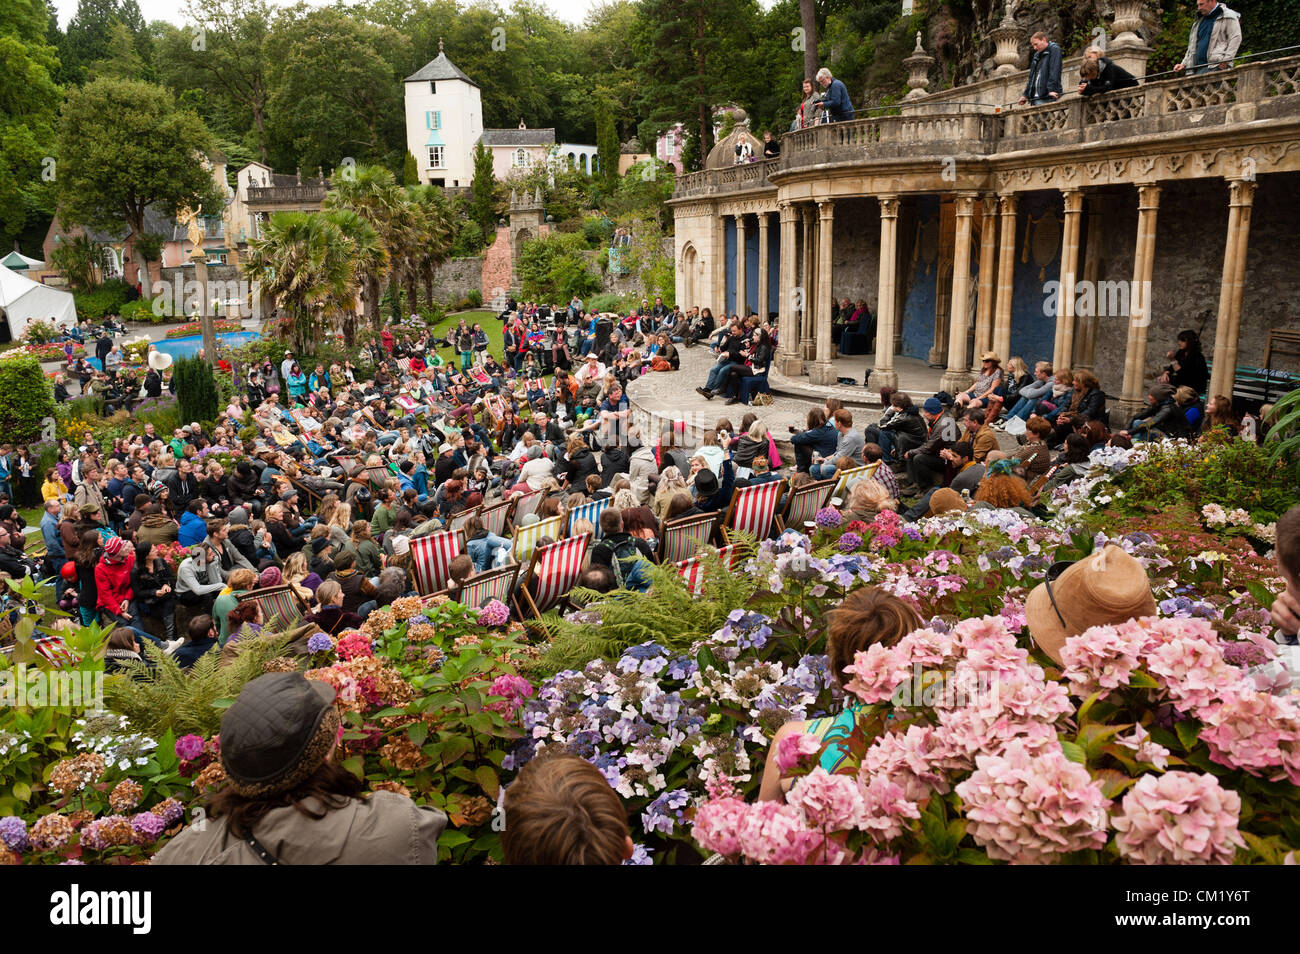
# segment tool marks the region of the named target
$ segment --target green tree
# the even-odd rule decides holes
[[[267,40],[269,154],[274,164],[309,168],[333,166],[348,157],[359,163],[382,163],[394,170],[402,169],[405,138],[402,79],[410,56],[410,43],[399,31],[365,22],[338,8],[312,9],[301,3],[278,14]]]
[[[596,111],[597,131],[597,144],[600,178],[607,192],[612,192],[618,186],[618,166],[620,151],[619,142],[608,101],[601,96],[597,101]]]
[[[152,282],[148,267],[150,263],[161,260],[164,237],[154,233],[144,233],[133,236],[132,253],[139,267],[142,297],[146,300],[152,298]]]
[[[216,420],[218,405],[218,394],[211,364],[196,354],[179,360],[174,373],[179,419],[187,421],[210,422]]]
[[[334,209],[324,214],[340,231],[351,244],[354,293],[348,300],[341,316],[345,345],[350,348],[355,345],[357,318],[353,305],[363,276],[381,270],[387,260],[387,253],[377,231],[363,216],[350,209]]]
[[[403,176],[403,185],[408,186],[412,186],[420,184],[419,180],[418,165],[413,155],[408,150],[405,154]]]
[[[480,226],[485,236],[495,235],[498,211],[497,183],[494,171],[491,153],[480,140],[475,146],[474,157],[474,175],[472,185],[472,197],[469,210],[470,217]]]
[[[46,40],[48,21],[42,0],[6,0],[0,7],[0,124],[0,246],[7,249],[29,223],[54,213],[53,167],[45,160],[55,154],[57,112],[62,94],[52,78],[58,67],[55,49]]]
[[[300,353],[306,353],[333,328],[338,318],[349,310],[357,276],[353,256],[356,246],[325,213],[282,212],[271,215],[262,228],[262,237],[251,241],[241,267],[248,278],[259,283],[262,292],[269,295],[286,315],[288,333]]]
[[[383,258],[367,263],[361,272],[362,292],[364,313],[374,330],[379,330],[382,320],[379,306],[382,288],[402,254],[402,217],[405,195],[401,187],[397,185],[391,172],[379,166],[357,166],[344,175],[335,178],[333,189],[325,196],[325,209],[349,209],[363,217],[374,228],[384,251]]]
[[[72,288],[81,291],[93,290],[98,284],[98,268],[103,247],[82,232],[57,242],[50,256],[50,264],[64,276]]]
[[[435,305],[433,291],[435,271],[449,256],[456,229],[456,224],[442,188],[428,185],[418,185],[408,189],[408,200],[414,214],[416,233],[408,264],[412,278],[421,281],[424,286],[426,301],[431,310]],[[413,281],[408,287],[412,305],[417,304]]]
[[[53,417],[55,409],[52,391],[44,376],[39,361],[34,358],[11,358],[0,360],[0,432],[6,441],[20,443],[36,441],[42,433],[44,419]]]
[[[599,290],[601,280],[588,268],[588,258],[584,253],[585,241],[581,233],[560,233],[556,232],[524,243],[517,269],[520,277],[524,297],[538,300],[553,301],[567,300],[576,294],[583,299]]]
[[[117,44],[115,25],[122,25],[130,34],[132,51],[136,54],[147,75],[151,77],[153,52],[137,0],[78,0],[77,10],[69,23],[60,52],[63,69],[62,78],[77,83],[83,82],[98,62],[122,56],[124,52]]]
[[[174,215],[180,207],[205,208],[211,214],[220,214],[226,200],[201,158],[214,147],[211,136],[194,113],[176,108],[171,93],[158,85],[113,78],[100,78],[69,94],[62,115],[58,170],[60,219],[66,224],[84,225],[114,233],[143,234],[145,210],[152,205],[167,215]]]

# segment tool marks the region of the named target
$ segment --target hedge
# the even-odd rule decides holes
[[[34,442],[42,438],[42,420],[54,417],[55,407],[52,391],[46,380],[39,361],[29,357],[11,357],[0,361],[0,439],[17,444]]]

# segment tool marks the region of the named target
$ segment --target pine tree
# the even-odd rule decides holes
[[[612,193],[617,188],[618,178],[619,143],[609,103],[602,95],[596,98],[596,109],[597,145],[601,179],[607,191]]]
[[[474,176],[472,186],[472,197],[469,208],[471,218],[481,226],[485,236],[495,235],[497,218],[496,202],[497,184],[493,168],[492,155],[480,140],[476,145],[474,155]]]
[[[175,378],[180,420],[186,421],[211,422],[217,418],[218,396],[211,366],[204,360],[195,355],[176,362]]]
[[[420,183],[417,164],[415,158],[408,150],[405,155],[404,165],[403,180],[404,185],[408,186],[419,185]]]

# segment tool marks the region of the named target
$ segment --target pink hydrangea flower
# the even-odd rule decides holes
[[[204,741],[201,736],[194,734],[187,734],[178,738],[175,743],[175,754],[183,761],[190,761],[196,759],[203,753]]]
[[[844,668],[851,677],[844,687],[846,691],[854,694],[864,702],[869,704],[889,700],[897,688],[910,677],[910,662],[892,649],[876,642],[866,652],[856,652],[854,662]]]
[[[1107,800],[1084,766],[1067,760],[1059,748],[1036,751],[1015,740],[999,755],[978,755],[975,772],[955,788],[963,802],[969,833],[991,858],[1026,864],[1050,863],[1065,853],[1103,847],[1107,840]]]
[[[783,736],[777,745],[776,764],[782,774],[786,774],[799,765],[808,764],[821,750],[823,742],[819,737],[805,733],[797,733]]]
[[[510,611],[507,605],[498,600],[493,599],[480,609],[478,613],[478,622],[488,626],[504,626],[510,622]]]
[[[786,796],[786,803],[802,811],[807,826],[827,832],[843,831],[856,827],[862,815],[864,806],[863,795],[855,779],[849,776],[828,773],[825,769],[819,767],[797,781]]]
[[[501,697],[500,701],[489,702],[484,708],[503,713],[507,718],[512,718],[517,711],[533,693],[533,686],[526,678],[516,675],[506,674],[497,677],[489,686],[489,695]]]
[[[1063,672],[1076,696],[1085,698],[1095,692],[1104,691],[1103,696],[1113,689],[1128,685],[1132,672],[1139,667],[1139,657],[1146,643],[1146,633],[1127,628],[1122,631],[1114,626],[1096,626],[1066,640],[1061,650]]]
[[[1163,775],[1145,774],[1125,795],[1112,821],[1117,832],[1116,845],[1121,856],[1136,864],[1232,864],[1237,847],[1245,847],[1238,829],[1240,798],[1235,792],[1223,789],[1213,775],[1171,770]]]
[[[1028,651],[1017,646],[1016,637],[1007,629],[1007,622],[1002,616],[988,616],[982,618],[962,620],[953,628],[952,637],[966,661],[974,670],[1001,673],[1009,673],[1028,667]]]
[[[1152,765],[1161,770],[1166,768],[1171,753],[1167,748],[1153,741],[1145,728],[1140,724],[1136,724],[1132,735],[1125,737],[1116,737],[1116,743],[1133,750],[1138,761]]]
[[[802,810],[792,805],[767,800],[750,807],[741,818],[737,836],[741,851],[745,857],[764,864],[802,864],[820,841],[818,834],[806,827]]]
[[[867,832],[874,841],[883,844],[901,836],[906,828],[906,820],[920,818],[919,809],[915,801],[909,799],[903,787],[884,776],[875,776],[861,784],[861,806],[858,827]]]
[[[950,790],[950,783],[935,759],[943,754],[938,735],[933,727],[913,724],[904,732],[883,732],[865,753],[861,768],[863,777],[883,777],[901,787],[905,799],[918,802],[934,793],[945,794]]]
[[[1205,725],[1199,737],[1209,748],[1210,758],[1215,762],[1275,781],[1287,778],[1294,784],[1300,784],[1300,709],[1291,697],[1280,697],[1267,693],[1243,689],[1222,703],[1201,712]]]
[[[744,818],[750,807],[742,800],[731,796],[710,798],[697,808],[693,825],[693,836],[697,843],[706,850],[730,857],[738,856],[741,852],[739,833]]]
[[[1164,684],[1171,698],[1181,709],[1195,713],[1221,700],[1241,686],[1244,678],[1241,671],[1227,663],[1220,648],[1216,643],[1198,636],[1186,636],[1178,635],[1149,648],[1143,657],[1144,667]],[[1203,624],[1209,629],[1208,621],[1196,620]]]
[[[937,632],[932,629],[921,629],[905,635],[892,650],[907,667],[917,664],[924,666],[936,666],[943,665],[958,653],[951,634]]]
[[[371,637],[358,631],[353,631],[345,634],[339,638],[335,647],[338,655],[341,659],[348,660],[373,656]]]

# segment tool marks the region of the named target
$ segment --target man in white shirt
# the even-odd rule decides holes
[[[575,379],[580,387],[589,380],[602,381],[607,370],[599,361],[596,355],[590,353],[583,364],[574,375]]]

